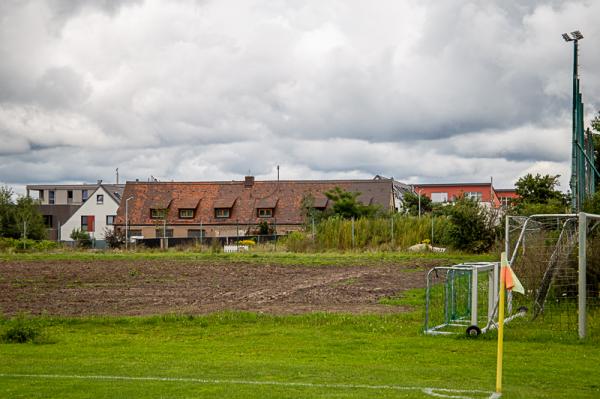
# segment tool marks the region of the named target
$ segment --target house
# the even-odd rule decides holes
[[[451,202],[462,196],[479,201],[483,205],[493,208],[497,208],[501,206],[501,202],[491,182],[485,183],[448,183],[426,184],[417,184],[413,185],[414,192],[429,197],[435,203]]]
[[[502,206],[506,208],[507,207],[514,205],[519,196],[516,191],[516,189],[495,189],[497,195],[500,201]]]
[[[254,176],[246,176],[244,181],[210,182],[127,182],[123,195],[123,200],[117,212],[116,228],[124,228],[126,212],[128,220],[129,236],[141,236],[145,238],[170,237],[211,237],[238,236],[257,229],[258,224],[266,222],[280,234],[301,229],[306,221],[306,207],[323,210],[333,206],[324,193],[337,187],[347,191],[360,193],[358,200],[363,204],[380,206],[384,211],[393,211],[395,207],[392,180],[386,179],[375,180],[287,181],[255,181]]]
[[[61,234],[61,227],[87,200],[92,192],[96,191],[97,187],[102,183],[101,179],[95,184],[56,185],[48,184],[26,185],[27,196],[31,196],[39,201],[39,209],[44,218],[45,223],[48,229],[48,239],[53,240],[60,240],[63,238]],[[124,185],[104,185],[105,189],[113,193],[122,191]],[[37,194],[37,197],[32,194]]]
[[[405,193],[413,191],[411,186],[407,184],[394,180],[394,178],[388,178],[380,175],[376,175],[373,180],[387,180],[391,181],[394,199],[395,207],[396,212],[400,212],[402,207],[403,198]]]
[[[113,186],[107,186],[100,184],[96,188],[89,196],[89,197],[71,216],[61,227],[60,236],[63,241],[72,241],[70,236],[72,231],[76,229],[90,233],[90,237],[98,241],[103,241],[105,238],[105,232],[106,228],[113,229],[117,212],[121,199],[122,189],[117,189]]]

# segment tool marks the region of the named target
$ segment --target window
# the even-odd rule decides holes
[[[43,215],[44,224],[47,228],[51,228],[52,227],[52,223],[53,219],[52,215]]]
[[[68,190],[67,193],[67,203],[70,204],[73,202],[73,192],[72,190]]]
[[[172,238],[173,236],[173,229],[167,229],[160,228],[156,229],[156,238],[164,238],[164,237],[168,238]],[[165,234],[166,232],[166,236]]]
[[[130,229],[129,232],[128,236],[131,237],[139,237],[143,236],[142,234],[142,230],[140,229]]]
[[[114,225],[115,223],[116,215],[107,215],[106,218],[106,225]]]
[[[96,200],[97,204],[103,204],[104,200],[104,198],[103,194],[100,194],[96,195]]]
[[[44,197],[44,190],[38,190],[38,198],[43,201]]]
[[[95,230],[95,217],[92,215],[85,215],[81,216],[81,231],[90,232],[94,232]]]
[[[151,218],[154,219],[164,219],[166,216],[166,209],[151,209]]]
[[[205,238],[206,236],[206,231],[203,229],[188,229],[187,233],[187,237],[190,238]]]
[[[179,218],[184,219],[190,219],[194,217],[194,210],[192,209],[179,209]]]
[[[229,218],[230,216],[230,209],[228,208],[216,208],[215,211],[215,217],[218,218]]]
[[[482,193],[480,192],[466,192],[465,194],[465,198],[468,199],[476,200],[477,201],[481,201],[482,199]]]
[[[85,202],[88,198],[89,195],[88,190],[82,190],[82,201]]]
[[[446,192],[434,192],[431,194],[431,198],[432,202],[436,203],[447,202],[448,200],[448,193]]]
[[[273,209],[271,208],[262,208],[258,209],[258,217],[263,218],[269,218],[273,216]]]
[[[509,207],[513,205],[513,198],[509,197],[500,197],[500,200],[503,207]]]
[[[54,190],[50,190],[49,193],[49,204],[55,204],[55,192]]]

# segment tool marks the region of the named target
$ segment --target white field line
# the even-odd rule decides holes
[[[183,382],[204,384],[231,385],[246,385],[269,386],[295,387],[318,388],[351,389],[389,390],[408,391],[420,391],[426,395],[434,397],[457,399],[476,399],[481,398],[481,395],[488,395],[486,399],[499,399],[501,395],[493,392],[478,390],[467,390],[424,387],[415,387],[392,385],[341,384],[331,383],[315,383],[268,381],[238,380],[204,379],[196,378],[160,377],[150,376],[144,377],[122,376],[100,375],[72,375],[50,374],[12,374],[0,373],[0,378],[65,379],[98,380],[144,381],[171,382]],[[469,395],[476,394],[478,398]]]

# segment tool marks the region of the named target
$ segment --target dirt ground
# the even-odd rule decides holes
[[[20,312],[68,316],[97,315],[145,315],[171,313],[200,314],[224,310],[240,310],[279,314],[289,314],[319,311],[359,313],[389,313],[406,311],[404,307],[377,304],[380,298],[400,295],[405,290],[424,286],[426,267],[414,265],[376,265],[344,267],[334,266],[327,267],[285,266],[238,263],[234,264],[215,264],[173,261],[71,261],[19,262],[0,262],[0,312],[5,315],[14,315]]]

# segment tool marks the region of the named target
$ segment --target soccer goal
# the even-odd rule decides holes
[[[426,334],[434,335],[441,334],[451,334],[466,331],[468,335],[479,335],[482,331],[482,326],[487,325],[488,320],[493,316],[494,308],[498,295],[498,288],[499,264],[494,262],[482,262],[480,263],[466,263],[450,266],[435,267],[427,273],[425,323],[424,330]]]
[[[525,296],[507,294],[507,312],[509,316],[515,308],[523,305],[530,308],[530,320],[535,322],[538,327],[566,333],[576,333],[581,338],[600,332],[598,321],[600,306],[600,215],[581,213],[575,214],[540,214],[527,217],[519,216],[507,216],[505,230],[505,249],[509,256],[509,262],[513,270],[519,277],[526,291]]]

